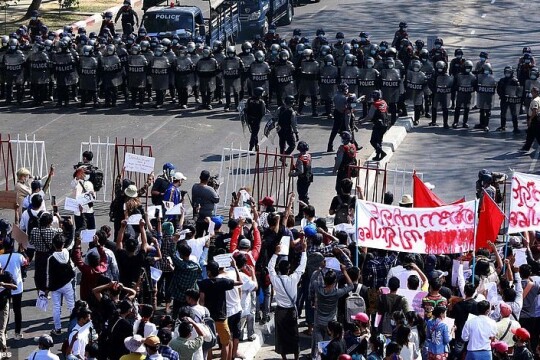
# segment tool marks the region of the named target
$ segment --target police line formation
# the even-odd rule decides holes
[[[0,95],[9,105],[14,99],[21,106],[28,87],[35,106],[55,100],[58,107],[67,106],[71,101],[80,102],[81,108],[91,103],[97,108],[103,98],[105,107],[117,106],[118,93],[123,95],[126,103],[133,107],[153,102],[155,109],[163,106],[167,91],[171,101],[183,109],[187,108],[190,91],[200,109],[211,109],[214,101],[222,105],[225,94],[225,111],[236,109],[246,93],[253,96],[255,88],[263,87],[267,105],[275,95],[279,106],[287,95],[294,95],[301,115],[307,97],[311,100],[312,115],[316,117],[318,100],[324,105],[326,117],[332,118],[333,97],[340,83],[348,84],[349,93],[366,96],[363,108],[366,117],[373,91],[379,89],[388,106],[393,125],[398,115],[407,115],[406,101],[414,107],[414,124],[418,126],[421,115],[431,119],[429,125],[437,126],[437,112],[441,110],[444,128],[449,128],[449,109],[455,109],[452,127],[457,128],[462,114],[462,127],[469,128],[468,119],[472,104],[480,110],[480,122],[473,127],[487,131],[495,92],[500,97],[501,123],[498,131],[506,131],[506,113],[510,109],[514,133],[518,132],[517,111],[521,115],[532,99],[531,88],[540,86],[539,74],[530,47],[524,47],[516,69],[511,66],[504,67],[504,77],[496,81],[487,51],[480,52],[478,61],[466,60],[462,49],[455,49],[454,58],[449,62],[443,39],[437,38],[432,49],[428,51],[423,40],[409,41],[406,22],[401,22],[392,42],[381,41],[379,45],[372,43],[368,33],[361,31],[358,38],[346,43],[344,32],[338,32],[333,42],[328,41],[324,29],[318,29],[312,42],[297,28],[289,41],[280,36],[272,24],[266,36],[242,43],[239,55],[234,47],[215,42],[212,47],[192,42],[181,44],[179,36],[167,34],[161,39],[148,37],[143,26],[136,33],[122,35],[115,32],[111,13],[105,13],[100,33],[88,33],[80,27],[76,36],[69,25],[58,36],[41,23],[36,11],[28,27],[22,25],[17,32],[1,38],[0,61]],[[234,100],[234,109],[231,104],[231,96]]]

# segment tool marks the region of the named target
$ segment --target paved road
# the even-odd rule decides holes
[[[184,187],[189,188],[203,168],[218,173],[222,149],[233,144],[246,146],[248,140],[243,134],[239,122],[234,115],[217,109],[210,111],[180,111],[169,105],[160,110],[148,109],[131,111],[121,106],[112,110],[80,110],[76,108],[61,111],[48,107],[43,109],[7,107],[0,106],[1,117],[0,134],[35,134],[37,139],[46,141],[48,161],[59,165],[53,187],[54,193],[60,198],[68,194],[72,165],[78,161],[80,143],[91,137],[112,137],[143,139],[146,144],[151,144],[159,165],[170,160],[189,178]],[[538,31],[539,24],[524,19],[533,9],[533,4],[523,1],[472,1],[459,0],[450,2],[416,1],[414,5],[404,4],[395,10],[396,2],[386,0],[362,3],[352,0],[324,0],[317,4],[307,4],[296,9],[296,17],[292,25],[281,29],[287,36],[296,26],[313,38],[316,28],[323,26],[331,39],[336,31],[344,31],[347,38],[358,35],[359,31],[368,31],[377,43],[384,39],[390,42],[399,20],[406,19],[409,24],[409,31],[413,40],[431,35],[443,36],[450,55],[458,44],[464,47],[465,54],[475,59],[481,49],[490,51],[497,77],[506,63],[516,64],[523,45],[536,46],[536,42],[526,40],[529,35]],[[489,167],[496,171],[513,167],[527,171],[535,160],[530,157],[517,156],[514,152],[523,136],[478,133],[461,130],[457,131],[427,128],[422,125],[409,135],[392,160],[393,164],[410,169],[415,168],[426,173],[426,179],[437,186],[436,191],[447,201],[464,194],[460,181],[472,185],[478,168]],[[324,153],[331,121],[307,116],[300,119],[300,137],[308,141],[314,154],[316,179],[311,192],[311,198],[320,215],[324,215],[333,194],[334,179],[330,174],[334,154]],[[33,308],[33,291],[24,296],[24,331],[26,339],[18,343],[10,339],[9,347],[21,350],[15,357],[22,358],[33,348],[29,338],[52,328],[52,324]],[[260,358],[269,359],[278,358],[269,346],[259,353]],[[364,129],[359,132],[359,143],[369,144],[369,132]],[[98,224],[106,223],[105,207],[100,207]],[[359,155],[365,159],[371,151],[368,145]],[[473,113],[471,122],[476,123],[478,114]],[[31,274],[25,286],[31,287]],[[426,21],[426,16],[432,17],[433,21]],[[472,189],[466,195],[472,196]],[[512,24],[512,28],[502,25]],[[481,151],[487,155],[477,155]]]

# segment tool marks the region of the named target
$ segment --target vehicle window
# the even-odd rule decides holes
[[[191,14],[187,13],[176,14],[162,13],[147,13],[144,17],[144,25],[148,33],[171,32],[176,30],[183,29],[191,32],[193,29],[193,18]]]

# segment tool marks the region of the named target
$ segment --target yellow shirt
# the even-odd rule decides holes
[[[145,360],[147,355],[135,353],[129,353],[131,354],[122,355],[124,356],[120,357],[120,360]]]

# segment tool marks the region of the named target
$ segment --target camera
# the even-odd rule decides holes
[[[219,189],[220,185],[218,177],[220,176],[216,175],[215,175],[210,177],[208,182],[208,186],[212,187],[213,189],[217,191]]]

